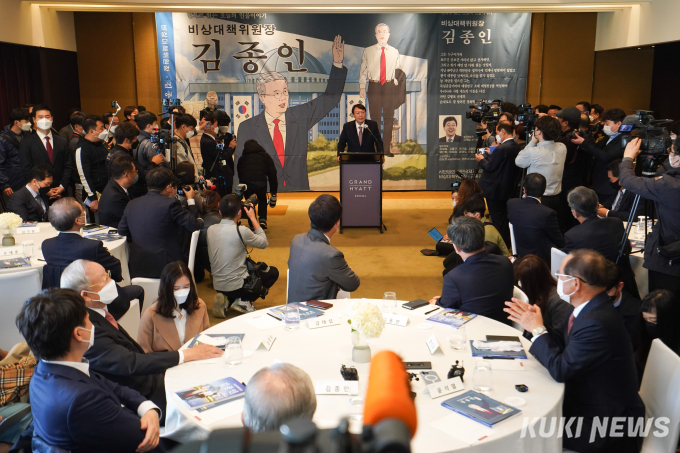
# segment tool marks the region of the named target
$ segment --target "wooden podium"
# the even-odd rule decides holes
[[[337,154],[340,158],[340,199],[343,210],[340,222],[340,233],[342,234],[344,228],[379,228],[381,234],[385,228],[382,221],[382,153],[361,153],[355,152],[349,153],[345,152]]]

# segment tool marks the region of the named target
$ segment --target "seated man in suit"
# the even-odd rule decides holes
[[[613,263],[608,262],[608,282],[606,288],[606,292],[611,298],[612,303],[621,316],[632,343],[634,349],[636,349],[638,342],[638,328],[642,322],[641,307],[642,301],[634,297],[627,292],[623,290],[625,283],[621,281],[622,273],[620,268]]]
[[[578,249],[585,248],[597,251],[610,261],[616,264],[619,251],[620,243],[625,233],[622,219],[611,217],[602,219],[598,218],[597,213],[598,202],[597,195],[593,190],[580,186],[572,190],[568,195],[567,199],[573,215],[580,224],[569,230],[565,235],[565,246],[562,251],[567,252]],[[622,271],[626,291],[636,298],[640,298],[636,282],[629,260],[630,244],[628,244],[627,249],[619,261],[618,264]]]
[[[85,353],[85,357],[89,362],[90,368],[110,380],[135,390],[156,404],[165,412],[166,403],[164,375],[166,369],[190,361],[219,357],[224,353],[214,346],[203,344],[183,351],[155,352],[145,354],[141,346],[120,326],[109,312],[106,300],[101,298],[101,294],[106,292],[112,281],[102,266],[94,262],[85,260],[76,260],[65,269],[61,277],[61,287],[74,290],[83,298],[88,309],[90,320],[95,327],[94,343]],[[165,424],[162,416],[161,425]]]
[[[20,216],[24,222],[44,222],[48,221],[49,213],[49,199],[47,194],[53,181],[51,170],[44,165],[38,165],[31,170],[29,184],[13,193],[10,197],[7,206],[7,211],[16,213]]]
[[[375,121],[366,120],[366,107],[362,104],[355,104],[352,108],[352,114],[356,120],[345,123],[337,145],[338,153],[345,152],[346,147],[348,152],[364,152],[362,153],[382,152],[382,142],[380,132],[378,125]]]
[[[628,221],[636,194],[629,191],[621,187],[619,179],[620,175],[619,166],[623,160],[619,159],[611,162],[607,169],[607,174],[612,185],[616,187],[616,193],[609,198],[609,199],[599,206],[597,212],[599,217],[616,217],[624,221]],[[637,210],[633,220],[637,221],[638,216],[644,215],[645,200],[642,197],[639,201]]]
[[[563,330],[547,331],[544,327],[541,310],[535,305],[528,305],[516,299],[506,303],[509,319],[520,324],[525,330],[533,334],[530,351],[556,381],[566,383],[563,404],[563,416],[567,421],[572,417],[581,417],[582,427],[578,436],[575,421],[563,434],[563,447],[580,452],[639,452],[638,439],[629,436],[632,427],[639,423],[644,424],[645,407],[638,394],[638,382],[632,347],[622,321],[605,290],[608,283],[607,262],[603,256],[595,251],[582,249],[571,252],[562,262],[559,270],[557,292],[574,307],[573,313],[564,321]],[[595,416],[612,424],[612,417],[621,417],[621,437],[610,437],[611,430],[596,430]]]
[[[166,167],[157,167],[149,170],[146,176],[147,185],[149,190],[147,194],[128,203],[119,224],[119,233],[129,239],[130,256],[129,263],[131,277],[160,278],[161,273],[166,264],[180,260],[185,260],[180,235],[182,229],[192,232],[203,228],[203,220],[199,218],[194,198],[196,193],[193,189],[185,190],[188,206],[186,210],[176,197],[177,189],[173,172]]]
[[[330,245],[331,238],[339,228],[340,219],[342,214],[342,207],[339,201],[331,195],[322,194],[309,206],[308,213],[312,227],[308,232],[295,236],[291,244],[288,263],[289,271],[289,281],[288,298],[289,302],[295,302],[312,300],[335,299],[339,289],[350,292],[356,290],[360,284],[360,279],[348,265],[342,252]]]
[[[440,143],[446,142],[451,143],[458,142],[462,142],[462,135],[456,135],[458,125],[457,120],[454,116],[447,116],[443,121],[443,125],[445,136],[439,138]]]
[[[55,288],[30,298],[22,308],[17,320],[18,327],[31,349],[40,360],[30,384],[31,407],[34,419],[33,451],[49,451],[45,444],[72,452],[119,452],[166,451],[159,443],[159,421],[161,409],[154,403],[145,399],[136,391],[117,384],[96,373],[82,357],[92,346],[95,336],[95,328],[89,319],[88,312],[81,297],[72,290]]]
[[[80,230],[85,223],[85,214],[81,206],[74,198],[66,197],[56,201],[51,208],[51,225],[59,232],[56,237],[45,240],[42,245],[42,250],[46,263],[43,269],[43,288],[59,287],[61,275],[64,269],[75,260],[84,259],[99,263],[110,275],[112,283],[106,294],[110,305],[109,310],[116,320],[121,317],[129,310],[132,299],[138,299],[140,312],[144,298],[144,291],[142,287],[135,285],[121,287],[115,283],[123,281],[121,261],[112,255],[100,240],[85,238],[80,235]]]
[[[128,189],[137,182],[138,176],[138,172],[133,163],[132,159],[127,156],[122,156],[115,159],[111,164],[109,168],[111,178],[108,182],[99,200],[99,222],[100,224],[117,228],[127,205],[131,199]]]
[[[491,255],[484,250],[485,231],[482,222],[472,217],[466,216],[455,220],[453,224],[448,227],[447,234],[454,246],[456,253],[465,261],[456,267],[445,276],[441,296],[437,296],[430,300],[430,304],[437,304],[445,308],[452,308],[473,313],[491,318],[500,322],[508,323],[503,311],[504,301],[513,296],[514,278],[513,266],[509,259],[503,256]]]
[[[513,253],[521,257],[530,254],[536,255],[543,259],[548,265],[551,261],[551,247],[559,248],[564,247],[564,238],[559,228],[557,212],[541,204],[541,198],[546,188],[547,183],[545,177],[538,173],[530,173],[525,177],[523,190],[525,198],[514,198],[507,201],[508,217],[513,227],[517,250],[513,250]]]

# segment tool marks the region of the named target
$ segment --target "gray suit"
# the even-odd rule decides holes
[[[290,274],[289,279],[288,302],[295,302],[312,300],[335,299],[339,288],[349,292],[354,291],[360,286],[360,278],[354,273],[345,260],[343,253],[330,245],[328,240],[322,232],[311,228],[307,233],[296,235],[291,244],[288,265]]]
[[[307,164],[308,131],[331,111],[339,102],[344,89],[348,69],[344,66],[340,69],[333,65],[330,74],[325,92],[313,100],[303,104],[288,108],[285,113],[286,133],[284,164],[283,168],[276,152],[263,112],[256,116],[241,123],[237,131],[238,143],[234,156],[236,166],[243,152],[244,146],[247,140],[254,139],[264,148],[274,161],[278,177],[278,191],[285,191],[309,190]]]

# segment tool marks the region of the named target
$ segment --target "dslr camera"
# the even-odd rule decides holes
[[[241,200],[243,209],[248,209],[252,203],[253,209],[258,203],[258,198],[256,194],[251,194],[248,198],[244,200],[244,195],[247,188],[247,184],[238,184],[235,190],[235,195]]]
[[[672,142],[668,130],[664,127],[659,127],[658,125],[670,122],[673,120],[665,119],[656,120],[653,115],[653,111],[643,110],[636,110],[634,115],[627,116],[619,129],[619,133],[622,134],[621,144],[623,149],[635,138],[641,139],[640,154],[638,157],[642,163],[642,176],[655,176],[656,171],[667,155],[667,148],[671,146]]]

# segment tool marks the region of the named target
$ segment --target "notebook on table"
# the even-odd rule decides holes
[[[472,390],[442,402],[442,406],[478,422],[488,427],[492,427],[496,424],[521,412],[520,410],[491,398],[478,392]]]

